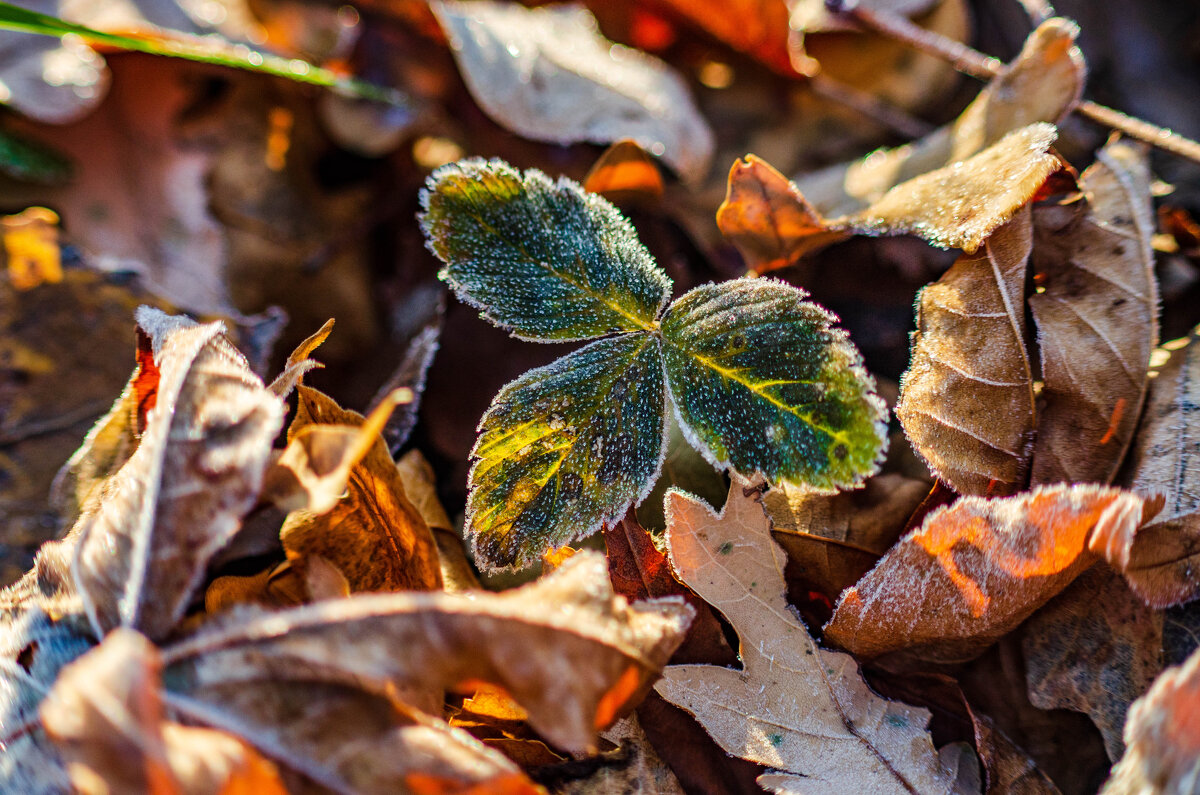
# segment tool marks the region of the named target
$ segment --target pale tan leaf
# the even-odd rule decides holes
[[[64,668],[41,706],[42,723],[63,754],[75,790],[90,795],[145,792],[154,795],[228,795],[253,792],[259,795],[286,795],[275,768],[237,738],[217,731],[165,722],[161,691],[161,662],[157,650],[142,634],[120,627],[109,634],[101,644]]]
[[[1182,666],[1170,668],[1158,677],[1151,689],[1131,706],[1124,734],[1126,752],[1101,791],[1106,795],[1194,795],[1200,785],[1200,651],[1196,651]]]
[[[927,730],[930,712],[880,698],[867,687],[852,656],[820,649],[785,600],[784,553],[770,538],[770,523],[758,501],[746,496],[742,483],[734,483],[722,514],[678,490],[667,493],[668,546],[675,571],[688,586],[725,615],[740,636],[743,671],[708,665],[668,666],[655,689],[668,701],[691,712],[726,752],[785,771],[785,775],[770,775],[767,782],[775,792],[950,792],[955,774],[942,766]]]
[[[335,320],[331,318],[316,332],[305,340],[289,355],[283,370],[269,386],[270,390],[281,398],[286,398],[307,373],[324,365],[308,357],[327,339],[332,332]]]
[[[1082,174],[1079,183],[1087,198],[1086,215],[1070,205],[1036,210],[1032,267],[1038,292],[1028,300],[1038,329],[1044,384],[1041,396],[1045,406],[1040,417],[1032,465],[1032,483],[1071,482],[1111,483],[1131,441],[1147,389],[1150,356],[1158,340],[1158,295],[1151,239],[1155,231],[1147,156],[1139,147],[1117,140],[1097,153],[1097,162]]]
[[[453,53],[472,96],[491,117],[518,134],[536,140],[558,143],[590,142],[606,144],[628,137],[653,154],[659,155],[688,181],[697,182],[706,176],[714,149],[714,135],[697,109],[682,79],[660,60],[603,38],[591,13],[581,6],[558,6],[534,9],[488,0],[466,3],[439,0],[430,4],[449,39]]]
[[[1057,123],[1078,103],[1087,72],[1080,51],[1074,44],[1079,28],[1067,19],[1053,18],[1041,24],[1029,37],[1017,59],[987,85],[955,122],[916,142],[893,149],[881,149],[856,162],[831,167],[796,180],[801,192],[819,211],[829,216],[852,216],[880,200],[895,186],[929,172],[953,166],[996,144],[1012,132],[1039,122]]]
[[[1024,289],[1026,266],[1033,242],[1028,210],[992,235],[979,253],[962,256],[939,281],[924,288],[918,298],[917,331],[914,336],[911,365],[902,378],[896,413],[915,449],[924,457],[935,474],[958,492],[966,495],[1009,494],[1023,488],[1035,418],[1033,383],[1025,342]]]
[[[168,664],[186,674],[199,688],[273,677],[392,683],[421,693],[460,688],[481,680],[501,686],[528,712],[534,729],[567,750],[582,751],[593,746],[595,730],[606,726],[643,693],[682,640],[694,612],[679,599],[652,600],[631,606],[613,594],[603,556],[580,551],[550,575],[529,586],[496,594],[403,593],[363,595],[267,614],[250,611],[215,620],[191,638],[165,651]]]
[[[482,588],[478,578],[467,557],[463,542],[437,496],[434,471],[420,451],[414,448],[400,458],[396,465],[408,497],[429,526],[437,547],[438,557],[444,590],[455,592]]]
[[[1132,493],[1090,485],[1042,487],[1030,493],[995,499],[969,497],[929,514],[922,526],[907,534],[855,587],[845,591],[824,631],[826,639],[860,656],[871,657],[902,649],[920,658],[947,662],[969,659],[1013,629],[1097,560],[1087,546],[1094,531],[1109,525],[1137,526],[1144,501]]]
[[[117,626],[137,628],[152,639],[162,638],[174,627],[203,576],[207,562],[238,530],[243,515],[254,505],[273,441],[282,423],[284,404],[266,389],[222,333],[222,324],[199,325],[184,317],[173,317],[145,306],[136,315],[153,371],[143,373],[151,383],[139,393],[138,412],[146,421],[136,450],[104,487],[94,512],[82,515],[70,533],[77,541],[73,574],[98,637]]]
[[[298,385],[297,414],[289,430],[289,451],[297,450],[291,469],[313,498],[309,509],[291,512],[280,531],[280,539],[290,560],[316,554],[332,562],[345,576],[354,592],[409,589],[440,589],[442,584],[435,543],[427,524],[405,494],[403,483],[380,432],[399,397],[399,389],[366,418],[338,406],[332,399],[317,390]],[[319,429],[331,427],[355,427],[356,434],[348,439],[342,431],[324,432]]]
[[[1119,575],[1103,564],[1092,567],[1024,625],[1022,641],[1030,702],[1036,707],[1047,710],[1065,708],[1088,714],[1102,733],[1110,760],[1117,761],[1124,751],[1122,734],[1129,705],[1145,692],[1162,667],[1163,613],[1147,608],[1128,588]]]

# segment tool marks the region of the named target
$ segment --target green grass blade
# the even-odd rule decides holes
[[[290,59],[254,50],[246,45],[231,43],[215,36],[203,37],[171,32],[161,34],[129,35],[104,32],[0,1],[0,29],[59,37],[75,35],[92,44],[103,45],[118,49],[176,58],[262,73],[332,89],[353,96],[391,104],[403,104],[402,95],[395,90],[344,77],[300,59]]]

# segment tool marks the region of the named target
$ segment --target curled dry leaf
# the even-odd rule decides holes
[[[202,325],[143,306],[137,313],[141,369],[133,385],[139,399],[137,415],[146,417],[137,449],[104,486],[95,511],[82,515],[70,533],[77,539],[72,571],[97,637],[118,626],[131,627],[156,640],[164,637],[181,617],[213,554],[229,541],[256,500],[272,442],[282,423],[284,406],[250,370],[244,358],[223,335],[222,323]]]
[[[1195,651],[1182,666],[1171,668],[1159,676],[1150,690],[1133,704],[1125,728],[1124,737],[1127,749],[1125,755],[1114,768],[1102,791],[1106,795],[1132,795],[1144,793],[1158,793],[1162,795],[1187,795],[1195,792],[1200,775],[1200,653]]]
[[[1079,27],[1067,20],[1055,17],[1041,24],[1029,37],[1017,59],[987,85],[952,125],[941,128],[917,142],[896,148],[877,150],[858,162],[831,167],[797,181],[801,191],[818,210],[828,216],[854,216],[874,204],[899,185],[926,173],[949,168],[953,173],[956,165],[976,156],[1015,131],[1040,122],[1057,123],[1079,102],[1087,69],[1075,42]],[[993,176],[983,172],[977,176],[983,188]]]
[[[683,638],[694,611],[678,599],[665,599],[631,605],[613,594],[602,555],[581,552],[568,559],[557,571],[532,585],[498,594],[409,593],[364,595],[268,614],[251,611],[217,621],[164,653],[170,668],[198,688],[232,685],[241,681],[284,677],[372,683],[380,688],[389,682],[421,692],[459,689],[481,681],[501,686],[528,712],[531,725],[552,742],[574,752],[594,747],[594,731],[608,725],[644,692]]]
[[[693,102],[683,80],[660,60],[607,40],[600,34],[594,16],[582,6],[562,6],[534,9],[490,1],[463,3],[439,0],[431,5],[448,38],[465,82],[482,109],[501,124],[525,137],[557,143],[593,142],[607,144],[626,137],[665,159],[686,181],[697,182],[705,177],[714,151],[714,135]]]
[[[316,554],[330,561],[346,576],[352,591],[416,589],[440,589],[442,584],[436,548],[427,524],[406,496],[401,477],[380,434],[397,397],[379,406],[368,419],[338,406],[331,398],[302,384],[298,389],[297,414],[289,430],[289,451],[298,440],[302,446],[294,470],[302,479],[307,468],[317,476],[310,479],[324,497],[334,496],[333,506],[320,514],[316,508],[329,504],[326,500],[309,509],[291,512],[279,533],[290,560]],[[322,452],[323,433],[307,429],[343,425],[342,432],[336,432],[327,451]],[[346,445],[344,426],[361,426]]]
[[[1162,667],[1163,613],[1147,608],[1128,588],[1119,575],[1105,565],[1093,566],[1025,624],[1022,640],[1029,697],[1032,705],[1045,710],[1064,708],[1086,713],[1101,731],[1110,760],[1117,761],[1124,751],[1122,733],[1130,703],[1145,692]]]
[[[1151,379],[1144,417],[1134,440],[1125,479],[1131,489],[1143,495],[1161,495],[1164,499],[1164,508],[1156,519],[1140,530],[1123,550],[1123,558],[1114,564],[1123,573],[1132,590],[1150,606],[1162,608],[1193,600],[1200,595],[1200,580],[1195,573],[1200,567],[1200,431],[1193,419],[1200,396],[1200,328],[1187,337],[1167,343],[1161,354],[1167,357]]]
[[[1083,173],[1078,183],[1087,196],[1086,215],[1071,205],[1045,207],[1035,211],[1035,242],[1031,267],[1040,290],[1028,300],[1038,329],[1044,384],[1041,397],[1045,404],[1039,420],[1032,465],[1032,484],[1056,482],[1111,482],[1131,441],[1147,389],[1150,356],[1158,340],[1158,294],[1151,243],[1155,230],[1147,155],[1140,147],[1117,140],[1097,153],[1097,162]]]
[[[631,139],[623,139],[610,146],[592,166],[582,183],[584,189],[599,194],[616,203],[662,197],[664,190],[664,183],[658,167],[651,155]]]
[[[331,318],[316,332],[305,340],[289,355],[283,370],[269,386],[270,390],[281,398],[286,398],[306,374],[314,369],[322,367],[320,363],[308,357],[327,339],[332,332],[335,320]]]
[[[962,256],[942,278],[922,290],[918,299],[917,329],[913,339],[912,362],[903,377],[896,413],[913,445],[938,477],[964,495],[1010,494],[1023,488],[1035,415],[1033,381],[1025,345],[1024,283],[1033,238],[1028,210],[989,237],[981,251]]]
[[[669,666],[655,689],[668,701],[689,710],[728,753],[786,771],[759,777],[760,784],[774,792],[807,792],[818,786],[837,791],[949,793],[956,773],[943,767],[927,730],[930,712],[880,698],[864,682],[852,656],[819,648],[784,600],[783,551],[770,539],[770,523],[758,502],[744,494],[742,483],[734,482],[723,512],[717,516],[708,506],[676,490],[667,494],[667,538],[672,564],[681,579],[728,618],[740,635],[743,671],[708,665]]]
[[[1093,532],[1115,525],[1123,529],[1137,526],[1143,502],[1140,497],[1117,489],[1080,485],[1040,488],[1030,493],[995,499],[969,497],[929,514],[922,526],[906,535],[857,585],[844,593],[825,629],[825,638],[858,655],[871,657],[903,649],[923,659],[947,662],[969,659],[1022,622],[1097,560],[1088,547]]]
[[[40,708],[42,723],[64,757],[75,791],[98,795],[123,792],[174,793],[181,795],[222,795],[239,792],[281,795],[287,794],[274,766],[232,735],[210,729],[183,726],[165,720],[160,688],[161,663],[157,649],[143,636],[132,630],[117,628],[101,644],[64,668]]]

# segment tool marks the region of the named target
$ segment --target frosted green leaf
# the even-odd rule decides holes
[[[659,340],[654,335],[638,333],[597,341],[548,365],[529,372],[503,388],[481,421],[470,482],[467,523],[477,563],[486,568],[523,567],[533,562],[548,548],[558,547],[598,530],[602,522],[615,522],[651,489],[665,450],[665,393]]]
[[[537,341],[580,340],[616,332],[650,330],[669,297],[671,282],[636,236],[632,226],[611,203],[563,177],[555,182],[536,169],[522,173],[500,160],[469,159],[442,167],[431,176],[422,195],[421,223],[432,252],[447,265],[438,275],[452,286],[461,300],[481,309],[485,318],[519,337]]]
[[[863,368],[860,355],[843,330],[830,326],[837,318],[804,298],[805,292],[778,281],[758,278],[699,286],[676,301],[662,319],[663,352],[669,386],[681,426],[691,442],[717,467],[730,467],[746,475],[760,473],[773,482],[785,481],[827,489],[853,486],[877,469],[886,441],[886,407],[874,393],[874,381]]]

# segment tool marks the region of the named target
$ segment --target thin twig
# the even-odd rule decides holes
[[[899,15],[857,7],[839,9],[841,13],[861,26],[907,44],[915,49],[946,61],[959,71],[982,80],[992,79],[1003,69],[1003,63],[962,43],[921,27]],[[1163,150],[1200,163],[1200,143],[1170,130],[1094,102],[1085,100],[1077,104],[1073,110],[1082,116],[1118,131],[1132,138],[1146,142]]]
[[[880,100],[868,93],[855,88],[818,72],[809,79],[808,85],[814,93],[845,106],[907,138],[919,138],[931,132],[932,126],[926,122]]]

